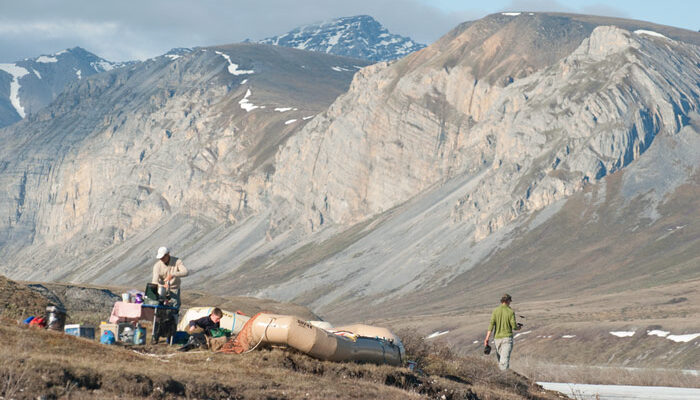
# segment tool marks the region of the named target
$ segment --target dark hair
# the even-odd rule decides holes
[[[501,303],[505,303],[506,302],[512,301],[512,297],[508,294],[504,294],[501,299]]]
[[[221,318],[223,315],[222,311],[221,309],[217,307],[218,308],[214,308],[211,314],[212,315],[217,316]]]

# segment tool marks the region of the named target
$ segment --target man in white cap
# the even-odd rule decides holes
[[[156,258],[158,259],[153,268],[152,283],[164,286],[170,293],[170,297],[174,302],[173,306],[179,308],[180,306],[180,278],[188,275],[188,271],[180,259],[171,256],[167,247],[159,247]]]

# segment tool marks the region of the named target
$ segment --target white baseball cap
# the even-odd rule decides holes
[[[169,254],[169,252],[168,248],[163,246],[158,249],[156,258],[159,259],[163,258],[166,254]]]

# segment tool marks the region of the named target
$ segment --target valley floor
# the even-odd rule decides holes
[[[537,381],[573,382],[596,384],[687,387],[700,388],[700,382],[696,374],[700,365],[700,280],[689,281],[604,295],[573,295],[569,298],[553,300],[534,300],[522,299],[512,305],[524,327],[515,337],[511,363],[514,370]],[[483,306],[454,311],[397,318],[372,320],[371,323],[389,326],[397,331],[419,327],[419,332],[430,342],[442,342],[461,355],[481,355],[492,306]]]

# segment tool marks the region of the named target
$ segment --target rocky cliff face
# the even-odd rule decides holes
[[[229,224],[261,209],[261,197],[273,172],[272,157],[281,143],[345,90],[360,61],[333,56],[263,45],[243,44],[224,47],[200,49],[185,55],[170,54],[89,79],[64,94],[49,108],[2,132],[2,186],[8,189],[0,199],[3,217],[0,226],[0,242],[5,250],[41,243],[39,251],[73,240],[74,245],[61,251],[86,255],[103,246],[115,245],[145,228],[155,226],[174,213]],[[62,268],[50,270],[57,277]],[[47,251],[43,260],[52,258]],[[34,273],[31,267],[22,273]]]
[[[497,15],[471,25],[462,32],[392,66],[376,65],[358,74],[349,92],[287,144],[278,157],[275,194],[283,198],[304,199],[304,217],[312,230],[324,223],[352,224],[393,207],[444,180],[463,175],[481,176],[484,183],[458,200],[452,217],[455,222],[466,221],[475,225],[474,239],[479,241],[524,212],[537,210],[624,166],[640,156],[660,131],[669,134],[679,131],[685,114],[697,108],[697,69],[693,65],[698,55],[696,47],[664,38],[607,27],[598,28],[580,42],[586,31],[583,26],[566,26],[564,32],[542,33],[559,21],[546,17],[543,24],[527,21],[542,17],[527,15],[516,17]],[[673,73],[677,67],[689,74]]]
[[[508,13],[460,25],[432,46],[395,62],[374,64],[359,71],[344,94],[357,61],[274,46],[246,45],[203,49],[178,57],[177,53],[92,79],[64,95],[48,109],[0,133],[3,143],[0,181],[10,190],[0,200],[3,270],[12,276],[142,285],[158,245],[169,244],[193,272],[186,283],[228,293],[253,294],[300,302],[322,312],[352,315],[371,303],[374,314],[397,312],[410,306],[428,313],[454,308],[458,302],[479,300],[461,294],[466,286],[479,293],[502,289],[506,283],[489,280],[492,270],[512,277],[509,288],[530,281],[530,276],[545,277],[550,284],[542,290],[563,293],[561,277],[579,278],[573,255],[589,255],[593,241],[570,242],[558,229],[575,230],[588,221],[570,218],[561,224],[562,214],[599,215],[592,236],[603,242],[623,237],[637,238],[656,231],[692,206],[669,205],[670,198],[687,198],[697,188],[700,34],[640,22],[556,14]],[[646,272],[636,274],[627,253],[613,255],[627,276],[651,283],[660,254],[636,259]],[[663,249],[685,263],[693,256],[692,240]],[[544,272],[539,254],[559,246],[565,249]],[[561,233],[538,249],[544,227]],[[665,279],[681,279],[690,270],[673,267]],[[604,194],[622,178],[626,189]],[[577,206],[585,192],[591,198],[582,212]],[[519,260],[517,250],[525,247],[528,261]],[[589,275],[609,264],[592,265]]]
[[[58,96],[67,86],[90,76],[124,66],[129,63],[114,63],[103,59],[81,48],[67,49],[51,55],[44,55],[20,61],[10,64],[0,64],[0,128],[9,125],[46,106]]]
[[[423,44],[416,43],[409,38],[391,33],[372,17],[365,15],[340,18],[321,23],[302,26],[282,35],[263,39],[260,43],[270,44],[313,51],[317,51],[349,57],[374,61],[387,61],[397,59],[424,48]]]

